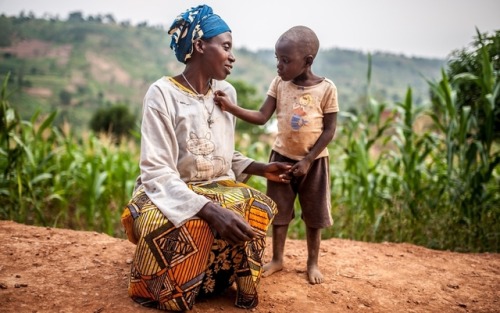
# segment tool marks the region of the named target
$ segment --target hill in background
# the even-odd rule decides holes
[[[99,107],[108,106],[119,103],[129,105],[134,115],[140,112],[143,97],[149,85],[163,75],[175,75],[181,71],[182,65],[176,59],[169,47],[170,40],[165,30],[158,27],[151,27],[144,23],[134,26],[126,22],[118,23],[110,15],[84,18],[77,12],[70,15],[67,21],[55,19],[41,19],[30,16],[9,17],[0,15],[0,76],[1,80],[10,72],[9,90],[11,94],[9,100],[25,117],[29,117],[37,110],[47,113],[56,109],[60,111],[59,118],[68,120],[73,126],[86,128],[93,113]],[[408,57],[385,53],[373,53],[370,95],[381,101],[395,102],[404,98],[407,88],[412,87],[415,102],[420,103],[427,98],[428,89],[426,80],[435,80],[446,60]],[[354,109],[365,103],[367,86],[368,55],[358,51],[338,49],[322,49],[312,67],[316,74],[327,77],[334,81],[339,91],[339,101],[342,110]],[[256,88],[256,97],[263,99],[269,84],[276,74],[274,50],[260,50],[255,52],[237,48],[234,52],[237,60],[229,80],[241,81]]]

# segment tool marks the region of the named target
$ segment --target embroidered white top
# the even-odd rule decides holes
[[[236,92],[233,86],[225,81],[212,81],[212,90],[200,98],[169,77],[163,77],[151,85],[144,98],[141,131],[140,175],[137,181],[136,189],[142,185],[151,200],[177,228],[194,216],[209,200],[202,196],[196,194],[188,188],[186,183],[201,182],[228,179],[243,180],[246,176],[241,172],[254,161],[234,150],[234,133],[236,121],[234,116],[221,110],[213,101],[213,90],[223,90],[236,103]],[[211,128],[207,123],[209,111],[213,109]]]

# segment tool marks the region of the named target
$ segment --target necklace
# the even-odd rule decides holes
[[[214,121],[212,118],[212,115],[214,111],[215,107],[215,102],[213,105],[211,110],[208,109],[205,103],[204,99],[204,95],[201,94],[196,91],[196,90],[187,79],[184,74],[183,71],[181,74],[183,78],[191,89],[197,96],[200,101],[203,101],[203,105],[208,114],[207,123],[209,128],[211,128]],[[208,83],[209,89],[213,88],[209,80]]]

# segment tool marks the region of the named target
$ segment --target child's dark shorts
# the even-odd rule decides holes
[[[294,177],[289,184],[270,181],[267,181],[267,194],[277,203],[278,211],[274,218],[273,225],[288,225],[295,216],[294,209],[295,200],[297,196],[302,210],[301,217],[307,226],[313,228],[325,228],[331,226],[333,223],[331,215],[331,201],[330,182],[329,157],[322,157],[313,161],[307,174],[300,177]],[[272,162],[288,162],[294,164],[298,162],[288,158],[272,150],[269,161]]]

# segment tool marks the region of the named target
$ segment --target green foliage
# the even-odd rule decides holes
[[[12,31],[12,21],[9,19],[4,18],[0,18],[0,29],[3,29],[0,33],[0,47],[6,47],[10,45],[11,43],[11,39],[10,35]]]
[[[2,171],[0,178],[0,218],[14,220],[22,223],[79,229],[92,229],[114,235],[122,235],[120,223],[120,214],[132,191],[138,172],[138,149],[131,140],[120,145],[109,144],[104,137],[98,138],[92,134],[76,138],[67,125],[63,129],[53,126],[56,115],[56,111],[43,118],[37,113],[33,115],[30,121],[22,120],[14,109],[9,105],[5,79],[0,98],[1,108],[0,167]]]
[[[237,93],[238,101],[238,105],[247,109],[254,110],[259,110],[264,100],[258,97],[256,88],[240,80],[236,81],[231,81],[231,83],[235,88]],[[265,133],[265,127],[251,124],[239,119],[237,121],[237,132],[244,134],[248,134],[255,138],[256,138],[260,135]]]
[[[8,35],[2,31],[2,35],[13,39],[10,47],[5,48],[7,52],[0,54],[0,80],[10,71],[12,81],[19,83],[10,98],[23,119],[29,119],[35,111],[46,113],[56,110],[61,112],[55,122],[59,125],[66,120],[78,131],[87,131],[93,112],[107,102],[118,103],[126,103],[132,113],[136,115],[140,110],[143,97],[149,85],[155,80],[170,73],[179,66],[173,55],[168,53],[168,44],[165,31],[153,28],[133,28],[110,23],[108,17],[86,21],[67,21],[19,18],[0,16],[0,24],[4,21],[11,24]],[[15,46],[21,41],[27,42],[27,47]],[[63,106],[67,102],[69,94],[71,106]],[[103,20],[109,22],[104,25]]]
[[[482,70],[479,77],[469,73],[460,73],[449,79],[445,73],[439,84],[431,84],[433,91],[437,96],[437,100],[441,107],[445,108],[445,114],[430,113],[436,125],[445,135],[442,145],[446,148],[446,172],[441,176],[446,183],[444,190],[449,196],[453,211],[451,226],[463,229],[455,236],[456,244],[462,244],[467,247],[479,245],[488,247],[492,246],[498,248],[499,235],[500,209],[498,205],[500,198],[500,181],[497,167],[500,162],[500,152],[495,141],[496,137],[498,105],[500,101],[500,80],[497,72],[492,70],[493,65],[489,55],[487,46],[482,45],[477,53],[482,56],[478,61]],[[459,100],[464,91],[459,84],[452,84],[458,80],[462,80],[467,85],[479,87],[480,92],[476,94],[473,104],[465,105]]]
[[[128,106],[122,104],[118,104],[108,108],[102,108],[96,111],[93,116],[90,123],[91,129],[97,133],[102,132],[107,132],[113,134],[117,138],[130,135],[135,126],[135,117],[129,110]]]
[[[72,95],[69,91],[63,90],[59,93],[59,99],[60,97],[61,104],[65,105],[69,105],[71,103]]]
[[[500,98],[496,98],[492,108],[481,95],[492,93],[494,90],[489,89],[495,87],[492,80],[498,80],[500,73],[500,30],[495,31],[493,34],[481,34],[477,29],[477,36],[469,47],[453,51],[449,60],[447,72],[448,76],[455,78],[450,82],[455,85],[457,93],[456,103],[459,109],[471,110],[471,114],[473,114],[479,124],[488,123],[489,115],[493,115],[494,119],[494,131],[493,135],[496,139],[500,138]],[[487,136],[487,134],[479,133],[478,136]]]
[[[358,117],[345,112],[335,140],[330,149],[331,155],[337,156],[332,163],[332,187],[335,225],[325,232],[325,236],[334,236],[373,241],[411,242],[433,248],[463,251],[500,251],[500,174],[498,168],[500,152],[493,139],[494,119],[492,112],[499,95],[499,83],[492,71],[485,71],[481,77],[472,81],[482,85],[478,102],[489,109],[481,124],[471,110],[461,108],[457,101],[458,87],[450,82],[469,76],[460,74],[450,78],[443,72],[441,82],[428,82],[434,94],[434,105],[439,107],[438,112],[414,106],[410,88],[405,100],[389,110],[386,104],[371,100],[366,111]],[[482,58],[483,68],[491,65],[488,58]]]

